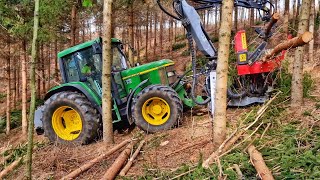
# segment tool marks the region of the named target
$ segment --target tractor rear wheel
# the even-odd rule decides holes
[[[98,133],[99,127],[99,114],[96,109],[93,108],[91,104],[85,96],[77,92],[62,92],[52,95],[44,104],[42,121],[45,134],[50,140],[51,142],[55,142],[63,144],[86,144],[90,142],[96,138]]]
[[[167,130],[173,127],[178,124],[178,123],[182,117],[183,105],[177,93],[171,88],[166,86],[160,85],[150,85],[141,91],[134,100],[132,106],[132,113],[134,121],[137,126],[143,130],[147,132],[154,133],[160,131]]]

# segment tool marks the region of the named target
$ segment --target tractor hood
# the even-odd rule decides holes
[[[124,80],[135,76],[145,74],[152,71],[156,70],[160,68],[166,67],[172,65],[174,65],[174,63],[173,61],[168,59],[163,59],[165,60],[161,60],[154,62],[149,63],[125,70],[121,72],[122,76]]]

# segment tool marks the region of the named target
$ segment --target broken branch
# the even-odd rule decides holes
[[[131,167],[133,163],[133,162],[138,155],[145,142],[144,139],[143,142],[142,140],[134,153],[125,166],[121,171],[119,174],[121,176],[125,176],[127,172],[128,172]]]
[[[24,158],[22,157],[19,158],[12,163],[2,171],[0,173],[0,179],[2,179],[17,167],[22,159]]]

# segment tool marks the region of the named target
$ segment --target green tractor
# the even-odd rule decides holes
[[[51,89],[45,96],[45,103],[36,110],[35,117],[36,130],[38,134],[44,133],[51,141],[66,144],[74,143],[79,144],[86,144],[96,139],[101,131],[102,127],[101,115],[102,113],[102,84],[101,80],[102,68],[102,38],[97,39],[80,44],[58,53],[58,59],[63,83]],[[188,89],[186,83],[176,74],[173,61],[166,59],[134,67],[130,67],[123,51],[123,46],[120,40],[112,38],[112,54],[113,58],[112,67],[112,102],[113,106],[112,113],[114,124],[119,123],[135,124],[141,129],[149,133],[167,130],[177,125],[182,117],[183,107],[192,107],[196,104],[189,96]]]

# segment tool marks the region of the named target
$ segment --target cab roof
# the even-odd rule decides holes
[[[102,38],[100,37],[98,38],[97,38],[93,40],[85,42],[69,48],[62,51],[58,53],[58,58],[61,58],[69,54],[73,53],[77,51],[91,46],[95,43],[100,43],[102,42]],[[121,41],[119,39],[115,38],[111,38],[111,42],[114,43],[121,43]]]

